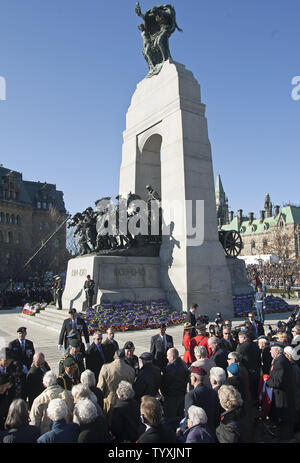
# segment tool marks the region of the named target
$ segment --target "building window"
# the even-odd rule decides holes
[[[22,242],[22,233],[19,232],[17,236],[17,244],[21,244]]]
[[[20,217],[18,214],[16,217],[16,224],[19,225],[20,225]]]
[[[43,208],[46,209],[47,209],[47,203],[45,202],[43,202]]]
[[[37,202],[37,208],[40,209],[41,209],[41,202]]]
[[[10,217],[8,213],[6,213],[5,218],[5,223],[7,223],[8,224],[10,220]]]
[[[15,217],[13,213],[10,217],[10,224],[14,224],[15,222]]]
[[[8,244],[12,244],[13,242],[13,234],[10,230],[7,235],[7,242]]]
[[[4,237],[2,231],[0,231],[0,242],[3,242],[4,241]]]

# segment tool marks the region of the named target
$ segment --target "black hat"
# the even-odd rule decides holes
[[[76,309],[74,308],[70,308],[72,309],[69,309],[68,313],[71,314],[72,313],[76,313]]]
[[[10,376],[6,373],[0,373],[0,386],[4,385],[5,384],[10,383]]]
[[[72,347],[76,348],[81,346],[81,341],[78,339],[72,339],[69,341],[69,345]]]
[[[19,329],[18,327],[17,333],[22,332],[20,333],[27,331],[27,328],[25,327],[20,327]]]
[[[130,349],[134,348],[134,345],[131,341],[127,341],[124,346],[124,349]]]
[[[76,363],[73,357],[69,356],[67,357],[66,358],[63,363],[64,366],[69,367],[70,367],[76,364]]]
[[[149,352],[145,352],[141,354],[140,357],[141,360],[150,361],[154,360],[153,359],[153,355]]]

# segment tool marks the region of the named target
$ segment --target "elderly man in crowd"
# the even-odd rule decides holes
[[[200,407],[193,405],[188,409],[187,428],[183,433],[180,427],[176,430],[177,437],[177,441],[181,443],[181,442],[190,443],[215,443],[216,441],[207,425],[207,416],[204,410]]]
[[[44,354],[40,352],[34,354],[33,363],[27,375],[26,379],[25,388],[27,395],[29,403],[29,410],[31,407],[34,399],[40,394],[44,391],[43,377],[46,372],[50,370],[50,366],[48,364],[45,360]]]
[[[213,367],[210,371],[210,381],[212,389],[216,391],[217,392],[221,386],[225,383],[226,379],[226,372],[220,367]]]
[[[111,363],[104,364],[101,370],[99,375],[97,387],[102,391],[104,399],[104,407],[103,412],[110,418],[111,411],[112,407],[116,404],[117,400],[117,396],[116,391],[120,382],[123,380],[133,384],[135,377],[135,373],[134,369],[125,362],[122,350],[118,350],[115,354],[115,360]]]
[[[260,350],[261,358],[261,368],[262,374],[269,374],[271,366],[272,360],[270,349],[270,343],[267,337],[263,335],[258,337],[258,346]]]
[[[272,388],[272,399],[270,413],[270,417],[277,427],[278,433],[278,438],[282,440],[287,440],[292,438],[293,434],[293,427],[295,415],[295,403],[292,366],[284,354],[283,346],[275,342],[271,346],[271,355],[273,359],[270,374],[270,378],[266,380],[266,385]]]
[[[49,431],[51,423],[50,419],[47,414],[47,409],[49,404],[52,399],[59,398],[63,400],[66,404],[68,413],[66,418],[67,422],[72,421],[72,417],[73,409],[74,405],[72,395],[70,391],[66,390],[57,384],[57,377],[54,372],[50,370],[44,374],[43,379],[44,390],[39,396],[34,399],[31,409],[30,414],[30,423],[39,427],[41,435]]]
[[[190,375],[189,369],[180,357],[177,349],[171,347],[167,353],[168,364],[162,377],[161,389],[164,399],[163,407],[166,420],[172,419],[177,417],[182,418],[184,415],[184,400]]]
[[[210,358],[214,361],[216,366],[222,368],[226,371],[227,365],[227,356],[228,352],[226,348],[224,347],[223,346],[222,341],[218,338],[214,336],[213,336],[209,338],[208,343],[209,347],[211,350],[211,354]]]
[[[208,419],[207,424],[213,436],[215,433],[215,429],[219,422],[220,416],[220,410],[218,398],[216,391],[204,385],[204,377],[206,376],[206,372],[203,368],[199,367],[193,367],[192,365],[190,369],[191,373],[191,385],[193,389],[189,392],[186,393],[185,400],[185,413],[186,419],[188,416],[188,411],[191,405],[203,408],[206,413]]]
[[[209,379],[210,369],[216,366],[214,361],[211,357],[207,358],[208,354],[208,353],[205,347],[201,345],[198,346],[195,346],[194,351],[194,355],[196,359],[196,361],[192,363],[192,365],[190,366],[199,367],[205,370],[206,374],[204,378],[204,385],[211,388],[211,384]]]
[[[101,369],[104,363],[106,363],[106,359],[102,343],[102,333],[99,331],[95,331],[92,339],[93,341],[89,347],[86,352],[86,368],[92,371],[97,379],[99,375]]]
[[[68,411],[66,403],[62,399],[56,398],[51,400],[48,406],[47,414],[52,423],[51,430],[40,436],[37,441],[39,443],[76,443],[78,438],[79,432],[79,426],[74,423],[67,423]]]
[[[119,350],[119,346],[117,341],[114,338],[115,334],[113,329],[112,328],[108,328],[106,332],[107,336],[102,345],[104,352],[106,363],[110,363],[114,361],[114,358],[115,352]]]

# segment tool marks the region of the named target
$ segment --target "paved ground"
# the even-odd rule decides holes
[[[27,326],[27,338],[33,341],[36,352],[40,351],[44,353],[47,361],[53,370],[57,372],[58,364],[62,354],[57,348],[58,342],[58,333],[49,327],[45,329],[34,323],[34,318],[29,316],[25,319],[20,317],[22,309],[0,310],[0,349],[5,344],[7,347],[8,342],[16,338],[16,331],[21,326]],[[139,356],[142,352],[149,351],[151,337],[158,332],[154,329],[147,329],[139,331],[117,332],[115,337],[121,348],[127,340],[131,340],[134,344],[136,349],[135,354]],[[178,326],[168,327],[167,333],[173,336],[175,346],[179,351],[180,355],[183,355],[184,350],[181,344],[183,332],[182,324]],[[265,326],[265,330],[267,333],[269,324],[275,326],[278,320],[285,320],[289,317],[289,312],[277,314],[270,314],[266,315]],[[243,318],[235,318],[233,321],[233,326],[243,323]]]

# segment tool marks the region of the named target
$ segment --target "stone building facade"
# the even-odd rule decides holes
[[[278,204],[273,207],[269,193],[266,196],[263,210],[261,210],[258,218],[255,217],[253,212],[249,212],[248,216],[244,216],[242,208],[238,210],[235,217],[233,211],[228,211],[227,201],[222,184],[221,179],[217,179],[216,186],[216,205],[220,230],[236,230],[241,234],[243,245],[241,255],[245,256],[263,254],[276,254],[283,260],[294,260],[300,258],[300,207],[289,204],[282,207],[282,209]],[[222,189],[222,194],[219,193]]]
[[[62,192],[57,190],[55,185],[46,183],[25,181],[20,173],[0,166],[0,282],[9,278],[23,280],[26,276],[22,270],[25,263],[40,247],[67,217]],[[67,253],[66,246],[66,226],[63,226],[44,249],[32,262],[25,273],[30,274],[42,273],[47,269],[56,273],[65,270]]]

